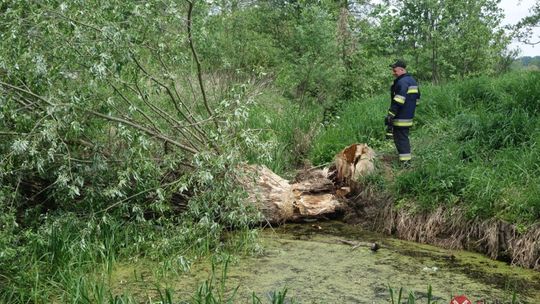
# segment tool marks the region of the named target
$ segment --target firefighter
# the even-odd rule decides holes
[[[397,150],[399,155],[399,159],[401,164],[408,166],[411,159],[411,150],[409,138],[409,132],[410,128],[413,124],[415,110],[420,98],[420,92],[416,80],[406,72],[406,63],[402,60],[397,60],[390,66],[395,79],[391,88],[391,104],[387,116],[385,117],[386,133],[386,138],[393,138]]]

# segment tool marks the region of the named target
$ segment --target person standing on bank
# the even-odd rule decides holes
[[[386,136],[393,138],[397,150],[399,155],[399,159],[402,164],[409,164],[411,157],[411,148],[409,138],[409,130],[412,125],[416,107],[420,98],[420,92],[416,80],[406,72],[406,63],[402,60],[397,60],[390,66],[395,79],[391,88],[391,104],[387,115],[385,118],[385,124],[387,128]]]

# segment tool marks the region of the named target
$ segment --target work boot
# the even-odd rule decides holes
[[[407,161],[400,161],[400,167],[403,169],[410,169],[412,167],[411,162],[410,160],[405,160]]]

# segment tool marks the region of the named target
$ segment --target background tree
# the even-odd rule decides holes
[[[537,0],[534,5],[530,10],[530,15],[526,17],[521,20],[514,26],[514,30],[516,31],[516,35],[519,41],[523,42],[527,44],[534,45],[540,43],[540,37],[534,37],[533,30],[537,28],[540,24],[540,1]]]
[[[488,0],[478,1],[455,1],[424,0],[420,1],[410,1],[388,2],[380,7],[377,13],[377,17],[384,21],[380,23],[386,27],[386,32],[394,38],[390,47],[394,56],[408,57],[414,64],[415,73],[422,79],[429,79],[436,84],[439,80],[485,73],[492,73],[510,41],[510,37],[504,32],[500,25],[502,13],[497,1]]]

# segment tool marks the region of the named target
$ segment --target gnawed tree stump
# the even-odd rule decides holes
[[[269,223],[281,223],[289,221],[298,221],[306,219],[323,218],[341,211],[346,207],[345,196],[351,189],[350,184],[354,182],[355,178],[364,174],[368,174],[373,170],[372,162],[374,155],[373,150],[364,144],[356,144],[348,147],[336,156],[336,164],[332,167],[337,168],[338,184],[331,178],[336,176],[336,172],[327,168],[319,169],[311,169],[302,174],[302,180],[293,184],[279,176],[266,167],[261,165],[246,166],[244,169],[248,174],[240,181],[249,195],[248,202],[260,210]],[[345,152],[355,151],[350,158],[344,158]]]
[[[325,170],[318,170],[317,175],[320,177],[310,180],[306,180],[298,183],[290,184],[288,180],[284,179],[276,174],[266,167],[261,165],[245,167],[248,174],[254,176],[254,180],[247,177],[241,181],[245,189],[249,195],[248,202],[252,204],[262,212],[267,222],[274,223],[282,223],[288,221],[298,221],[303,219],[318,218],[335,213],[344,207],[344,203],[336,197],[333,183],[327,178]]]
[[[351,187],[355,187],[355,181],[364,176],[371,174],[375,170],[373,162],[376,155],[374,150],[366,144],[353,144],[340,151],[334,158],[334,163],[331,169],[331,174],[330,175],[334,183],[344,185]]]
[[[252,166],[248,166],[244,169],[249,174],[242,178],[241,182],[249,196],[247,201],[256,207],[263,215],[268,222],[273,223],[281,223],[293,217],[294,211],[294,195],[292,191],[292,185],[286,180],[276,174],[266,167],[261,165],[256,165]],[[248,176],[256,176],[254,181]]]

